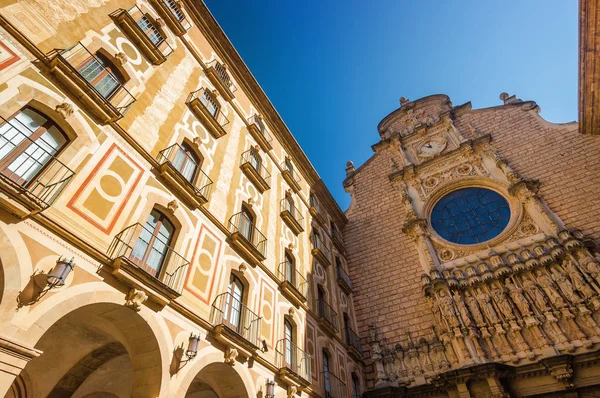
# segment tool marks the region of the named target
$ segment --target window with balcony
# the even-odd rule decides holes
[[[51,205],[54,200],[74,174],[71,170],[57,159],[57,155],[65,148],[69,141],[62,129],[50,118],[32,108],[25,107],[7,120],[0,118],[0,178],[12,193],[19,194],[20,198],[32,201],[26,205],[32,206],[31,210],[42,210]]]
[[[337,278],[338,285],[348,294],[352,294],[352,284],[351,280],[349,276],[343,267],[341,259],[337,255],[335,258]]]
[[[319,320],[319,324],[328,332],[332,335],[338,334],[339,326],[338,315],[325,299],[325,290],[321,285],[317,285],[317,308]]]
[[[159,278],[175,231],[175,228],[165,215],[155,209],[150,214],[135,244],[131,253],[131,260],[138,266],[154,277]]]
[[[204,126],[213,138],[217,139],[227,134],[225,128],[230,122],[221,110],[220,102],[217,99],[217,93],[209,91],[207,88],[202,88],[188,95],[186,103],[191,111]]]
[[[290,158],[286,156],[284,161],[281,165],[282,169],[282,176],[294,192],[298,193],[301,188],[299,183],[300,179],[298,175]]]
[[[234,97],[234,93],[237,89],[233,82],[231,77],[225,65],[215,59],[207,64],[206,74],[208,78],[215,87],[226,101],[231,101]]]
[[[223,321],[234,330],[240,332],[241,316],[241,306],[243,305],[244,287],[240,279],[232,274],[230,278],[228,289],[228,295],[225,302]]]
[[[286,193],[286,194],[280,205],[280,214],[287,226],[291,229],[293,233],[297,235],[304,231],[303,223],[305,218],[300,214],[300,210],[294,205],[294,201],[290,191]]]
[[[150,63],[157,65],[162,64],[174,50],[167,43],[165,34],[154,18],[148,14],[143,12],[138,6],[134,6],[126,10],[119,9],[112,13],[111,16],[115,22],[129,39],[133,42]]]
[[[209,200],[211,195],[213,182],[201,169],[202,161],[201,155],[191,146],[189,142],[185,141],[180,144],[174,144],[158,153],[157,159],[159,166],[160,175],[162,179],[174,193],[178,195],[191,209],[199,208]]]
[[[264,165],[261,157],[258,152],[258,147],[251,147],[250,149],[244,152],[241,156],[240,167],[249,180],[253,183],[256,188],[262,193],[270,188],[270,178],[271,176]]]
[[[353,372],[351,375],[352,383],[352,398],[358,398],[360,397],[359,380],[359,379],[356,373]]]
[[[67,49],[56,49],[47,54],[49,60],[51,76],[62,85],[75,101],[82,105],[82,109],[92,116],[99,124],[105,124],[119,120],[136,100],[123,85],[130,79],[123,68],[119,67],[112,56],[105,50],[90,51],[80,42]]]
[[[266,152],[272,149],[272,145],[271,144],[272,138],[269,133],[262,118],[258,115],[252,115],[248,120],[248,129],[250,134],[255,140],[261,148],[262,150]]]
[[[356,332],[352,329],[348,313],[344,312],[343,314],[344,330],[345,339],[347,351],[352,355],[358,360],[362,360],[362,346],[361,348],[360,338]]]
[[[249,261],[251,265],[255,265],[266,258],[266,245],[267,241],[265,236],[255,227],[255,215],[249,204],[244,203],[240,212],[234,215],[230,218],[228,228],[231,234],[230,238],[233,248],[245,258]]]
[[[296,268],[295,260],[291,253],[286,248],[284,256],[284,261],[279,266],[278,273],[278,277],[281,282],[281,289],[283,294],[293,303],[297,305],[300,305],[306,301],[306,290],[308,285],[306,280]]]
[[[343,244],[342,236],[341,235],[337,228],[336,224],[332,221],[330,224],[330,231],[332,239],[332,241],[341,252],[345,251]]]
[[[322,240],[318,229],[313,228],[311,235],[312,251],[313,256],[324,266],[328,266],[331,264],[330,253],[329,249],[326,246]]]
[[[325,398],[346,398],[346,387],[344,383],[336,376],[331,371],[331,366],[329,354],[324,350],[322,350],[323,370],[322,374],[323,378],[323,385],[325,394]]]
[[[325,220],[321,212],[320,206],[318,201],[316,197],[313,192],[311,192],[309,198],[309,211],[313,218],[315,218],[319,223],[324,224]]]
[[[150,0],[156,10],[176,36],[182,36],[192,27],[188,20],[185,13],[181,7],[179,0]]]
[[[243,280],[243,276],[239,276],[232,272],[227,286],[227,292],[217,295],[211,307],[210,321],[213,326],[212,334],[215,339],[229,347],[236,349],[241,358],[250,358],[258,348],[259,342],[259,335],[261,328],[261,317],[258,317],[246,304],[247,296],[246,291],[248,287],[247,281]]]
[[[311,377],[311,357],[296,344],[296,328],[291,319],[286,316],[284,319],[284,337],[276,343],[276,365],[279,369],[279,375],[283,381],[289,385],[293,385],[301,388],[309,385]]]

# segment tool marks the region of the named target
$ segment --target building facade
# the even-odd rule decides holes
[[[62,0],[7,0],[0,5],[0,281],[0,397],[345,397],[362,392],[363,368],[345,247],[340,233],[348,222],[291,134],[204,4],[198,0]]]
[[[373,146],[374,155],[358,169],[350,162],[344,184],[352,199],[344,235],[347,247],[350,275],[355,282],[355,301],[359,331],[366,344],[366,397],[414,396],[419,397],[600,397],[600,249],[596,243],[600,237],[600,155],[600,141],[593,134],[580,134],[577,123],[554,124],[541,119],[538,104],[501,93],[502,105],[485,109],[472,109],[470,103],[454,106],[446,95],[435,95],[411,101],[401,97],[400,108],[385,117],[378,126],[380,141]]]

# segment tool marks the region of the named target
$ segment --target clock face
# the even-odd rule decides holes
[[[446,140],[429,140],[424,143],[418,148],[418,155],[422,157],[431,157],[436,155],[443,151],[446,146]]]

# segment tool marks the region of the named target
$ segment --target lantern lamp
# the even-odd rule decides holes
[[[189,360],[193,359],[197,355],[198,347],[200,339],[200,334],[195,335],[193,332],[190,335],[188,342],[188,349],[187,347],[186,355]]]
[[[273,380],[267,379],[266,386],[266,394],[265,398],[274,398],[274,388],[275,384]]]
[[[55,266],[50,271],[47,276],[47,285],[50,290],[55,287],[59,287],[64,285],[67,278],[70,273],[74,268],[75,265],[73,257],[71,260],[67,260],[61,256],[57,261]]]

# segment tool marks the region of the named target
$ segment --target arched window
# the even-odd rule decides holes
[[[125,79],[111,61],[102,52],[96,52],[96,54],[94,55],[87,53],[88,56],[76,67],[82,77],[92,85],[105,99],[110,99],[125,82]]]
[[[344,333],[346,338],[346,342],[349,343],[350,343],[350,336],[349,332],[350,322],[349,317],[347,312],[344,312],[343,315],[344,329]]]
[[[291,323],[288,319],[284,319],[284,330],[285,348],[284,353],[285,351],[285,361],[288,366],[292,369],[294,369],[295,359],[295,353],[293,348],[294,340],[295,340],[294,335],[294,329]]]
[[[326,397],[331,397],[330,369],[329,358],[329,357],[326,351],[324,350],[322,351],[323,365],[324,385],[325,393]]]
[[[251,147],[249,153],[249,161],[253,168],[259,172],[260,168],[262,160],[258,152],[255,148]]]
[[[150,214],[142,229],[131,255],[133,261],[140,267],[153,276],[160,279],[161,269],[167,257],[170,245],[175,232],[175,228],[165,215],[154,208]]]
[[[285,280],[291,284],[293,286],[295,286],[295,269],[294,260],[290,253],[286,251],[284,256],[285,258]]]
[[[141,30],[142,30],[154,45],[158,47],[164,40],[164,35],[160,31],[158,27],[152,21],[147,14],[142,14],[141,18],[136,21]]]
[[[312,243],[314,248],[320,247],[319,243],[320,237],[319,231],[317,229],[313,228],[311,236],[312,240]]]
[[[286,193],[284,202],[285,210],[289,211],[295,218],[294,207],[294,202],[292,197],[291,194],[287,193]]]
[[[233,274],[230,277],[226,302],[224,314],[224,320],[231,328],[239,333],[241,332],[241,314],[243,302],[244,287],[240,279]]]
[[[286,157],[285,160],[285,166],[287,170],[291,173],[293,173],[294,169],[293,165],[290,158],[288,157]]]
[[[6,123],[0,124],[0,170],[2,174],[21,185],[25,185],[35,177],[42,169],[67,143],[66,135],[54,122],[40,113],[30,108],[23,108]]]
[[[212,116],[216,118],[217,115],[220,107],[217,101],[210,92],[206,89],[205,88],[203,94],[199,101],[205,106],[205,107]]]
[[[200,158],[187,142],[183,142],[179,147],[173,161],[173,167],[188,181],[193,183],[198,173],[198,171],[201,165],[201,160]]]
[[[248,241],[253,242],[254,226],[254,216],[253,212],[244,205],[243,204],[242,208],[238,223],[239,223],[238,228],[240,232]]]
[[[352,398],[358,398],[360,397],[359,386],[359,380],[357,374],[353,372],[351,376],[352,380]]]
[[[318,292],[317,291],[318,295],[317,297],[319,314],[320,316],[324,316],[325,314],[325,294],[324,290],[320,284],[317,288]]]

